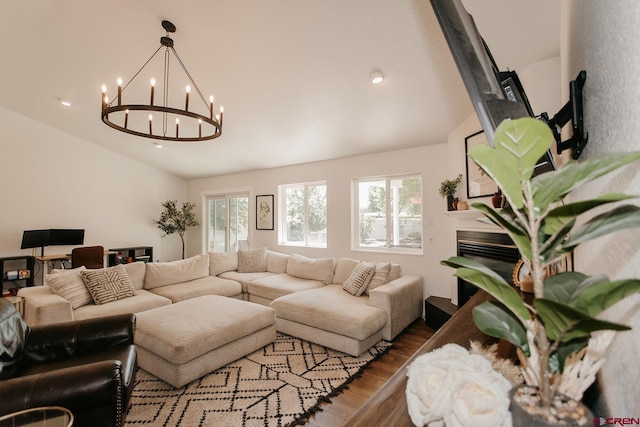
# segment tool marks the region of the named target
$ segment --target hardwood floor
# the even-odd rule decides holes
[[[321,410],[312,415],[305,425],[309,427],[334,427],[342,425],[357,411],[359,407],[367,401],[369,397],[383,385],[387,379],[393,375],[435,332],[425,324],[424,320],[420,318],[407,327],[393,342],[393,346],[391,350],[379,359],[371,363],[363,373],[361,377],[353,381],[346,390],[339,395],[331,398],[331,403],[325,403],[321,405]]]

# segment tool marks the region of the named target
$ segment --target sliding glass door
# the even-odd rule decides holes
[[[231,252],[248,247],[249,213],[249,193],[243,193],[241,194],[231,194],[211,196],[207,197],[207,245],[208,251],[215,252]]]

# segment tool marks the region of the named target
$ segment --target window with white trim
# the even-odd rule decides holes
[[[352,180],[353,207],[352,247],[357,250],[365,250],[422,254],[422,198],[421,175],[417,174],[361,178]]]
[[[234,252],[248,247],[249,215],[249,193],[239,193],[237,194],[230,194],[210,195],[205,198],[206,206],[206,250],[213,252]]]
[[[327,212],[326,181],[309,183],[289,184],[279,186],[280,213],[279,217],[280,245],[297,246],[327,247]]]

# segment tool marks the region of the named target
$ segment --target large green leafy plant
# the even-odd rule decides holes
[[[185,244],[184,235],[189,227],[198,226],[199,224],[194,212],[195,204],[190,202],[183,203],[181,208],[177,208],[177,200],[168,200],[162,203],[163,209],[160,218],[154,221],[158,228],[162,230],[165,233],[162,237],[175,233],[179,234],[182,244],[182,259],[185,259]]]
[[[569,253],[582,243],[621,229],[640,226],[640,210],[638,206],[615,203],[631,199],[629,195],[613,193],[587,200],[563,204],[564,197],[578,187],[640,158],[640,152],[609,154],[579,162],[572,161],[555,171],[532,177],[537,160],[550,148],[553,138],[547,125],[533,118],[504,121],[495,132],[494,147],[476,146],[468,154],[496,183],[508,201],[508,207],[498,211],[479,202],[473,205],[507,233],[517,246],[522,256],[530,262],[534,288],[534,298],[531,304],[526,303],[515,289],[494,271],[475,261],[461,257],[452,257],[442,263],[456,269],[455,275],[492,295],[496,301],[484,303],[473,310],[474,322],[484,333],[511,342],[518,350],[526,383],[538,387],[542,407],[548,409],[555,394],[562,389],[563,381],[582,381],[576,399],[593,382],[595,373],[602,362],[602,332],[630,329],[624,325],[597,319],[597,315],[613,304],[629,295],[640,291],[640,279],[611,280],[602,275],[590,276],[577,272],[566,272],[545,278],[545,268],[560,257]],[[582,223],[577,222],[579,216],[595,208],[606,206],[611,208]],[[572,364],[587,364],[576,370]]]

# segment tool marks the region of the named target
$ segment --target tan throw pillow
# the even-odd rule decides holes
[[[366,294],[368,295],[370,291],[387,283],[388,283],[389,275],[391,268],[391,263],[377,263],[375,268],[375,272],[366,290]]]
[[[238,253],[238,273],[248,273],[263,272],[267,271],[267,263],[266,246],[261,248],[248,250],[240,250]]]
[[[375,264],[362,261],[358,263],[348,278],[343,284],[343,289],[355,296],[359,296],[364,293],[375,272]]]
[[[110,268],[94,270],[86,270],[81,272],[82,277],[95,303],[100,305],[130,297],[137,295],[133,285],[123,265],[119,265]]]
[[[94,303],[89,291],[82,278],[81,272],[87,269],[83,266],[75,269],[62,270],[46,276],[47,284],[52,292],[60,296],[68,301],[74,310],[82,306]]]

